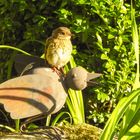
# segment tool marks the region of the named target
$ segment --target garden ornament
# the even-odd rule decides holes
[[[85,88],[91,80],[100,76],[101,76],[101,74],[95,73],[90,73],[83,68],[81,67],[74,67],[76,68],[71,69],[66,76],[60,76],[50,68],[37,68],[33,69],[31,74],[25,75],[15,78],[8,80],[7,81],[0,84],[0,103],[2,103],[3,104],[6,111],[9,112],[12,119],[21,119],[30,117],[42,114],[48,114],[46,115],[52,114],[57,112],[61,109],[64,104],[66,100],[67,94],[68,89],[71,88],[77,90],[81,90]]]

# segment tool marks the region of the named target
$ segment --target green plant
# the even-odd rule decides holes
[[[73,119],[74,124],[85,123],[85,119],[84,106],[82,93],[81,91],[77,91],[70,89],[69,88],[68,94],[69,96],[66,101],[67,104]],[[68,72],[69,70],[70,69],[74,67],[76,67],[76,66],[75,62],[73,58],[72,57],[70,61],[70,65],[69,69],[67,66],[65,66],[65,70]]]
[[[140,99],[140,88],[129,93],[129,95],[121,99],[114,110],[106,124],[106,125],[102,134],[100,140],[112,140],[115,135],[120,139],[123,140],[136,139],[140,137],[140,128],[139,126],[140,122],[139,118],[140,112],[140,103],[139,105]],[[119,132],[116,131],[116,130],[118,127],[121,128]],[[130,117],[130,113],[129,115],[130,111],[131,112],[131,116]],[[121,120],[123,117],[123,121],[121,121]],[[135,104],[133,104],[134,102],[135,100]],[[121,122],[120,124],[120,120]]]
[[[100,139],[103,140],[112,140],[115,135],[121,140],[139,139],[140,135],[140,118],[139,120],[140,112],[140,91],[139,86],[140,88],[139,73],[139,39],[137,25],[135,19],[135,9],[134,9],[131,4],[131,11],[132,29],[132,38],[133,42],[132,46],[134,47],[135,52],[137,69],[136,72],[136,77],[133,86],[133,91],[127,94],[129,95],[125,97],[120,100],[110,117],[105,127]],[[118,128],[118,131],[115,129]]]
[[[92,31],[89,32],[92,34],[92,42],[90,37],[86,40],[90,49],[90,53],[84,50],[81,57],[84,58],[85,54],[83,55],[84,51],[87,55],[88,53],[87,59],[86,63],[89,68],[93,67],[93,69],[102,73],[103,73],[103,77],[100,81],[99,86],[93,88],[86,92],[90,93],[84,97],[89,96],[88,105],[89,114],[87,118],[88,122],[103,126],[105,121],[109,118],[111,112],[112,112],[119,100],[128,94],[132,90],[133,86],[133,82],[135,78],[135,58],[134,49],[131,44],[131,28],[130,9],[130,5],[122,1],[108,2],[105,0],[101,2],[96,1],[89,6],[92,6],[92,15],[94,18],[95,12],[99,17],[97,23],[91,22],[89,27],[93,26],[92,27]]]
[[[130,20],[131,11],[130,2],[121,0],[110,1],[106,0],[98,1],[100,0],[71,0],[67,1],[57,0],[58,1],[44,0],[40,1],[34,0],[29,1],[23,0],[18,1],[16,0],[8,1],[10,0],[0,0],[0,44],[6,44],[10,46],[15,46],[33,55],[41,56],[44,50],[44,44],[45,40],[51,33],[54,28],[61,26],[65,26],[69,27],[74,35],[72,39],[75,51],[73,54],[76,64],[85,67],[87,70],[99,72],[103,74],[102,78],[100,78],[100,84],[97,86],[89,88],[83,91],[85,110],[85,121],[91,124],[103,127],[117,103],[133,89],[133,83],[136,74],[135,71],[136,70],[134,49],[132,45],[131,18]],[[11,68],[14,56],[17,51],[13,51],[10,49],[0,49],[0,83],[10,78],[12,73]],[[136,11],[136,19],[138,28],[140,27],[139,14],[140,4],[139,0],[133,0]]]

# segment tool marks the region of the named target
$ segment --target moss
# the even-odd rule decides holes
[[[98,128],[94,126],[87,124],[79,124],[77,125],[67,125],[59,126],[59,127],[64,133],[66,137],[66,139],[71,140],[99,140],[100,132],[101,134],[101,129]]]
[[[38,140],[53,140],[51,139],[58,140],[99,140],[100,135],[101,131],[102,130],[94,126],[87,124],[82,124],[74,125],[66,124],[66,125],[54,127],[40,127],[37,129],[32,130],[34,131],[30,131],[23,133],[5,133],[4,135],[4,133],[0,135],[0,139],[6,140],[11,139],[15,140],[18,139],[29,140],[27,139]]]

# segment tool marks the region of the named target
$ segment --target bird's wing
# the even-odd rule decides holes
[[[47,38],[45,46],[45,51],[44,49],[45,54],[45,58],[46,60],[48,46],[49,46],[50,42],[52,42],[52,37],[48,37],[50,38]]]

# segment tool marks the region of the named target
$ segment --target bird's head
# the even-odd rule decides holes
[[[85,69],[83,67],[77,66],[79,67],[72,68],[68,73],[66,76],[65,80],[67,87],[75,90],[82,90],[88,86],[88,85],[92,85],[92,81],[91,80],[101,76],[103,74],[97,73],[90,73]]]
[[[60,28],[55,28],[57,29],[53,30],[52,35],[54,38],[65,39],[70,39],[72,35],[69,28],[65,27],[58,27]]]

